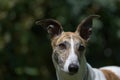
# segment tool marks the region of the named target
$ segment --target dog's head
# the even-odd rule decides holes
[[[100,17],[97,15],[92,15],[88,17],[83,20],[78,26],[75,32],[64,32],[61,24],[57,21],[52,19],[48,19],[36,21],[36,24],[41,26],[42,27],[46,29],[49,34],[51,38],[51,42],[53,50],[53,52],[52,56],[53,60],[62,71],[73,74],[76,73],[77,73],[78,70],[80,65],[80,60],[83,55],[84,55],[84,51],[86,46],[86,44],[91,34],[92,23],[92,19],[95,17]]]

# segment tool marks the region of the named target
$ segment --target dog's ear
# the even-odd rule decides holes
[[[101,16],[97,15],[92,15],[90,16],[89,16],[83,20],[82,21],[78,26],[76,30],[76,33],[80,35],[83,39],[88,40],[91,34],[92,28],[92,24],[93,18],[99,18]]]
[[[42,27],[46,30],[47,30],[47,31],[49,34],[51,38],[51,39],[61,34],[63,30],[63,29],[61,25],[58,21],[51,19],[47,19],[43,20],[38,20],[35,22],[37,26],[38,25]]]

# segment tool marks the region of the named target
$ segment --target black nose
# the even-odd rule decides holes
[[[78,65],[74,64],[70,64],[68,68],[68,69],[70,73],[70,74],[74,74],[78,72]]]

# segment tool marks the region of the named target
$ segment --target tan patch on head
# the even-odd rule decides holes
[[[109,70],[102,69],[101,71],[103,72],[107,80],[120,80],[118,76],[111,71]]]
[[[70,40],[71,37],[71,35],[74,40],[75,41],[80,41],[85,47],[86,45],[86,41],[83,39],[77,34],[73,32],[63,32],[60,36],[56,37],[52,40],[52,45],[53,49],[55,46],[63,41],[68,40]]]

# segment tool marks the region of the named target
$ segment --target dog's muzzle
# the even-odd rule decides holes
[[[78,72],[79,66],[75,64],[70,64],[68,67],[69,73],[72,75]]]

